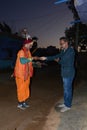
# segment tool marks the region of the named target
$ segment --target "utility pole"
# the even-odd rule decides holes
[[[78,48],[79,38],[79,23],[76,23],[76,33],[75,44],[76,50]]]

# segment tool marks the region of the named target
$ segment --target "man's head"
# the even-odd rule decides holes
[[[67,38],[66,37],[62,37],[58,40],[60,40],[60,48],[63,50],[67,49],[69,45],[69,42]]]
[[[33,45],[33,40],[31,39],[26,39],[24,42],[23,46],[27,48],[27,49],[31,49]]]

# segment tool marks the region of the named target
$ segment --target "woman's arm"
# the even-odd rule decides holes
[[[35,56],[31,58],[29,58],[21,57],[20,60],[21,64],[25,64],[33,61],[34,60],[39,60],[39,57]]]
[[[20,59],[21,64],[25,64],[31,62],[32,62],[32,58],[28,58],[22,57]]]

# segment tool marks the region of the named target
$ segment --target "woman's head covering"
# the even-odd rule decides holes
[[[29,39],[24,40],[24,45],[27,44],[31,44],[29,43],[33,42],[33,40],[28,38]]]

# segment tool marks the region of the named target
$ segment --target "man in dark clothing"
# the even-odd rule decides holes
[[[60,53],[54,56],[45,57],[41,57],[40,60],[46,60],[50,61],[54,60],[58,61],[59,64],[61,64],[61,74],[63,82],[64,96],[64,103],[57,106],[58,107],[59,107],[62,109],[59,111],[64,112],[70,110],[70,109],[72,105],[72,85],[75,75],[75,69],[74,64],[75,56],[75,52],[72,46],[71,48],[69,45],[69,42],[67,38],[66,37],[61,37],[60,39],[60,43],[61,51]]]

